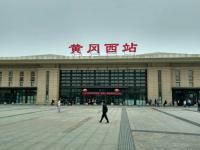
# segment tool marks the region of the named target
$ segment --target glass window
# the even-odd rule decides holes
[[[20,72],[19,85],[19,86],[23,86],[24,80],[24,73],[25,72],[21,71]]]
[[[189,87],[193,87],[193,71],[192,70],[188,70],[188,77]]]
[[[49,83],[50,75],[50,71],[46,71],[46,92],[45,97],[46,95],[45,102],[48,103],[49,99]]]
[[[13,71],[9,71],[8,76],[8,86],[12,86],[13,80]]]
[[[132,90],[133,88],[136,93],[139,91],[135,91],[136,87],[146,92],[147,84],[147,73],[146,69],[128,69],[114,70],[110,70],[104,69],[106,70],[77,70],[79,71],[74,70],[70,72],[68,71],[69,72],[62,70],[60,72],[60,96],[69,99],[74,99],[73,95],[81,95],[81,90],[83,87],[92,90],[96,91],[94,90],[100,89],[99,86],[104,86],[102,87],[105,91],[106,89],[108,90],[114,88],[120,86],[120,87],[124,87],[124,91],[130,89],[126,87],[130,87]],[[84,101],[84,96],[83,98],[80,97],[81,100]],[[76,89],[75,91],[71,91],[70,89]],[[125,97],[128,94],[124,94]],[[137,81],[137,86],[136,84]],[[69,91],[67,92],[64,91]],[[143,93],[146,94],[148,93]]]
[[[176,70],[175,73],[176,87],[180,87],[180,81],[181,83],[180,76],[180,70]]]
[[[162,74],[161,70],[158,70],[158,97],[161,101],[162,99],[162,75],[161,72]]]
[[[30,78],[32,88],[34,85],[35,87],[35,72],[33,71],[31,71],[31,77]]]
[[[2,84],[2,72],[0,72],[0,87]]]
[[[189,87],[193,87],[193,82],[189,82]]]

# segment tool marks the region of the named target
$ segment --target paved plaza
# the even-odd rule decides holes
[[[189,108],[177,107],[137,107],[115,106],[109,106],[108,117],[111,123],[107,124],[105,120],[101,123],[99,123],[101,115],[101,106],[62,106],[61,113],[58,113],[56,106],[50,106],[10,105],[0,105],[0,150],[200,150],[200,113],[196,112],[196,107]]]

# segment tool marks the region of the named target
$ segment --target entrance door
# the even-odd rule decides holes
[[[97,104],[101,104],[103,100],[104,101],[108,104],[119,104],[121,100],[122,94],[121,90],[120,89],[116,91],[114,90],[117,88],[86,88],[85,87],[86,91],[85,93],[82,89],[81,91],[82,91],[83,98],[86,103],[91,104],[92,101],[92,105],[95,101],[96,103]]]
[[[179,106],[182,106],[184,101],[185,99],[187,103],[188,100],[191,100],[191,105],[194,105],[200,97],[200,89],[191,89],[187,88],[189,89],[172,89],[172,93],[173,103],[176,101]]]

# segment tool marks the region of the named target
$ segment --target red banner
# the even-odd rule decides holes
[[[83,97],[84,96],[91,95],[110,95],[119,96],[123,94],[120,92],[82,92]]]

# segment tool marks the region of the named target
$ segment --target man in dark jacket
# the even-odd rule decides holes
[[[108,110],[107,106],[105,102],[103,102],[102,109],[102,116],[100,121],[99,122],[101,123],[104,117],[106,117],[104,118],[108,121],[106,122],[109,123],[109,121],[107,117],[107,114],[106,114]]]
[[[167,105],[167,100],[165,100],[163,105],[165,108],[166,103]]]

